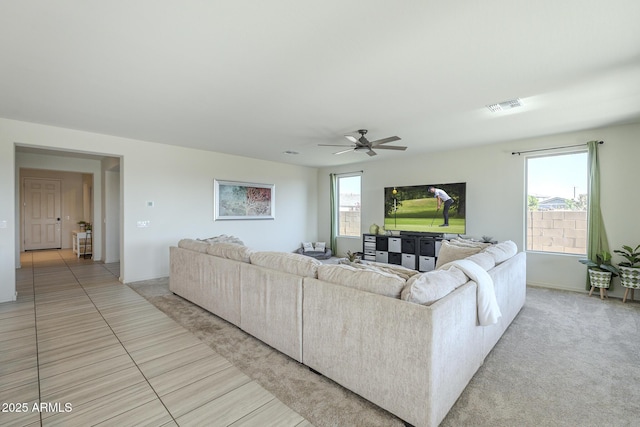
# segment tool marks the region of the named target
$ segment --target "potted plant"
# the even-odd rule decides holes
[[[79,221],[77,223],[79,226],[81,232],[84,232],[86,228],[87,222],[83,220]]]
[[[361,260],[360,259],[357,252],[354,253],[350,251],[346,251],[348,252],[346,253],[348,261],[352,263],[357,263]]]
[[[630,289],[631,291],[631,298],[633,301],[633,295],[634,289],[640,288],[640,244],[634,248],[623,244],[622,250],[614,250],[615,253],[620,255],[627,260],[620,263],[618,265],[621,282],[621,285],[626,288],[622,303],[626,302],[626,299]]]
[[[591,287],[589,294],[590,297],[595,287],[600,288],[601,292],[601,299],[603,299],[605,294],[605,290],[610,287],[611,279],[619,274],[618,270],[611,262],[612,256],[610,252],[606,251],[603,251],[596,255],[596,260],[585,259],[581,259],[578,261],[588,266],[588,270]]]

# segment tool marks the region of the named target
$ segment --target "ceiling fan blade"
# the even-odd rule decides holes
[[[327,146],[344,147],[353,147],[353,145],[347,144],[318,144],[318,146]]]
[[[359,140],[357,138],[351,135],[344,135],[346,139],[347,138],[350,141],[354,143],[355,143]]]
[[[337,155],[352,151],[355,149],[353,148],[349,148],[351,149],[348,149],[332,153],[335,155]]]
[[[397,150],[401,150],[403,151],[407,149],[407,147],[405,146],[376,146],[376,149],[386,149]]]
[[[367,153],[369,156],[373,156],[377,155],[377,153],[371,149],[370,148],[367,152]]]
[[[400,140],[401,138],[397,136],[394,136],[390,137],[377,140],[372,142],[372,146],[377,146],[381,144],[385,144],[386,143]]]

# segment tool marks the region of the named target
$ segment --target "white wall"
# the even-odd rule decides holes
[[[15,295],[16,244],[18,227],[16,223],[15,210],[15,204],[16,204],[14,191],[17,178],[17,172],[14,167],[14,148],[13,144],[6,144],[0,143],[0,259],[0,302],[14,300]],[[2,140],[4,133],[3,128],[0,124],[0,140]]]
[[[104,157],[101,162],[102,170],[102,178],[103,210],[102,214],[103,230],[103,258],[105,263],[120,262],[121,240],[121,230],[120,226],[121,222],[121,190],[120,169],[121,159],[114,157]]]
[[[111,263],[120,261],[120,189],[120,174],[119,169],[116,171],[105,170],[103,177],[104,189],[103,193],[105,198],[103,219],[104,229],[103,235],[104,241],[104,263]]]
[[[14,143],[46,148],[51,148],[121,157],[122,216],[121,268],[123,281],[130,282],[166,276],[169,271],[169,247],[185,237],[197,238],[225,234],[238,236],[250,247],[260,250],[292,251],[304,240],[317,240],[317,169],[296,166],[128,139],[4,119],[0,119],[0,193],[0,221],[7,219],[7,228],[0,231],[0,254],[7,254],[0,261],[0,301],[12,300],[15,292],[16,242],[15,220],[16,202]],[[275,184],[276,220],[232,221],[213,221],[213,178],[228,180]],[[138,228],[136,221],[150,221],[150,228]],[[94,213],[101,216],[102,206],[94,206]],[[94,190],[102,189],[101,182],[94,182]],[[154,201],[154,207],[147,207],[147,201]],[[94,233],[99,237],[102,231],[95,229]],[[102,199],[94,193],[94,200]]]
[[[597,129],[474,148],[414,156],[406,160],[386,161],[382,155],[380,160],[337,168],[319,169],[319,200],[329,200],[329,172],[341,173],[363,170],[362,187],[362,232],[367,232],[372,223],[383,224],[383,187],[426,184],[434,182],[467,182],[467,234],[476,237],[487,235],[499,240],[513,240],[522,251],[525,246],[525,156],[513,156],[511,151],[579,144],[592,140],[604,140],[605,144],[600,146],[602,209],[610,245],[612,250],[626,244],[635,246],[640,244],[640,229],[637,225],[637,218],[640,211],[640,196],[635,189],[637,178],[637,163],[640,158],[640,125],[636,124]],[[585,290],[586,268],[576,260],[581,256],[528,253],[527,279],[529,284],[580,291]],[[323,207],[319,213],[319,238],[328,240],[330,232],[329,216]],[[340,253],[362,249],[362,239],[339,239],[338,248]],[[621,296],[623,292],[614,282],[615,291],[610,295]],[[622,261],[616,254],[614,262]]]

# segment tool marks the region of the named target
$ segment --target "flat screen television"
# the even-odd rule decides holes
[[[433,184],[409,186],[386,187],[384,191],[385,217],[384,224],[385,230],[396,230],[410,232],[443,233],[452,234],[466,234],[466,183],[449,183],[447,184]],[[431,187],[444,191],[452,200],[448,212],[448,226],[441,226],[445,223],[444,216],[444,204],[437,209],[437,192],[430,191]]]

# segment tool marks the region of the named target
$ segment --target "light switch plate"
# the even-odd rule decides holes
[[[140,228],[146,228],[150,226],[150,221],[146,220],[148,221],[137,221],[137,227]]]

